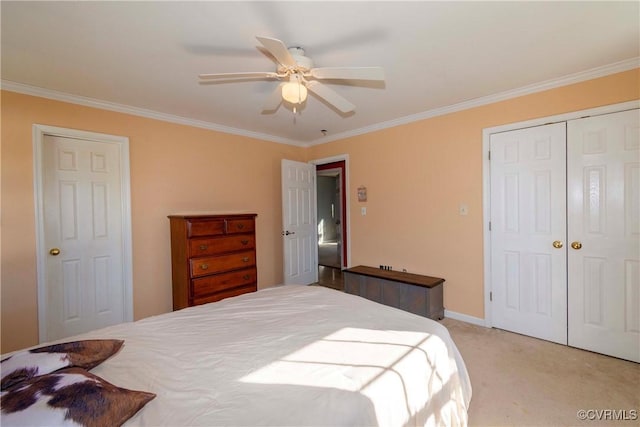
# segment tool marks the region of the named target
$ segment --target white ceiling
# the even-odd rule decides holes
[[[4,89],[26,91],[42,88],[48,95],[72,95],[71,100],[168,119],[285,143],[310,145],[420,117],[457,105],[539,85],[596,69],[615,70],[637,66],[640,49],[640,2],[364,2],[19,2],[1,1],[1,73]],[[318,67],[349,66],[382,66],[386,74],[385,84],[328,85],[357,106],[354,114],[342,115],[311,95],[299,115],[282,106],[275,114],[263,114],[261,107],[278,82],[274,81],[250,81],[220,84],[199,84],[197,74],[245,71],[275,71],[275,64],[259,47],[256,35],[278,38],[290,46],[302,46]]]

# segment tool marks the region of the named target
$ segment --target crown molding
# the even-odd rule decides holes
[[[490,104],[547,90],[569,85],[634,69],[640,68],[640,56],[630,59],[557,78],[548,80],[519,88],[498,93],[443,107],[430,110],[412,115],[402,117],[334,135],[330,137],[323,137],[306,144],[307,147],[317,145],[364,134],[435,117]]]
[[[466,101],[379,123],[307,142],[293,140],[272,135],[240,129],[213,123],[110,102],[27,85],[7,80],[0,80],[0,89],[95,108],[112,111],[195,127],[267,141],[303,147],[309,147],[402,125],[506,100],[605,76],[626,71],[640,67],[640,56],[607,65],[511,90]]]
[[[163,121],[231,134],[253,138],[261,140],[291,145],[300,146],[300,142],[267,134],[240,129],[209,122],[187,118],[146,109],[124,105],[82,96],[75,95],[28,85],[7,80],[0,80],[0,89],[23,94],[95,108],[117,112]]]

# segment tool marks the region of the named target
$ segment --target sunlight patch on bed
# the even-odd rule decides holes
[[[379,420],[389,420],[389,416],[405,423],[422,408],[430,396],[438,395],[450,377],[450,362],[447,346],[439,337],[424,332],[375,330],[356,328],[343,328],[241,378],[241,382],[249,383],[289,385],[330,388],[360,393],[374,402],[384,402],[376,404],[376,414]],[[398,414],[397,407],[405,408],[404,414]]]

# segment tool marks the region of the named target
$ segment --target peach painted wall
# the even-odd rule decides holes
[[[260,289],[282,283],[280,159],[302,160],[305,152],[303,148],[259,140],[65,103],[3,91],[1,100],[2,136],[1,191],[2,202],[1,269],[1,353],[36,344],[38,340],[35,229],[33,171],[32,127],[35,123],[129,137],[130,154],[133,249],[134,319],[170,311],[172,306],[169,225],[167,214],[189,211],[249,211],[257,213],[258,276]]]
[[[484,319],[482,192],[482,133],[485,128],[632,100],[640,99],[640,69],[631,71],[450,114],[312,147],[307,154],[309,161],[348,153],[350,166],[351,265],[391,265],[396,271],[406,267],[407,271],[445,278],[444,293],[445,309]],[[368,187],[367,203],[357,203],[357,187],[361,185]],[[465,203],[469,208],[467,217],[458,214],[459,205]],[[360,215],[361,206],[367,206],[367,216]]]
[[[351,233],[351,264],[389,265],[414,272],[445,277],[445,308],[472,316],[483,318],[482,187],[482,129],[494,126],[640,98],[640,71],[636,70],[426,120],[305,149],[38,98],[5,91],[1,92],[2,143],[1,198],[2,213],[1,256],[1,353],[38,343],[34,231],[32,125],[36,123],[130,137],[133,244],[134,315],[137,319],[171,310],[170,252],[167,214],[189,210],[254,211],[258,213],[257,231],[259,283],[261,288],[282,282],[280,167],[280,159],[309,160],[344,154],[350,155]],[[355,190],[360,184],[368,186],[367,216],[361,216]],[[458,216],[458,204],[465,203],[470,207],[468,216]]]

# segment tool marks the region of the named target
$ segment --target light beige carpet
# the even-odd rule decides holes
[[[472,381],[473,395],[469,412],[469,426],[599,426],[603,425],[640,426],[640,364],[626,361],[500,330],[486,328],[450,319],[443,319],[442,323],[448,328],[466,363]],[[581,420],[578,414],[580,410],[588,411],[587,416],[593,420]],[[618,411],[614,413],[607,413],[602,410]],[[614,418],[628,418],[615,421]]]

